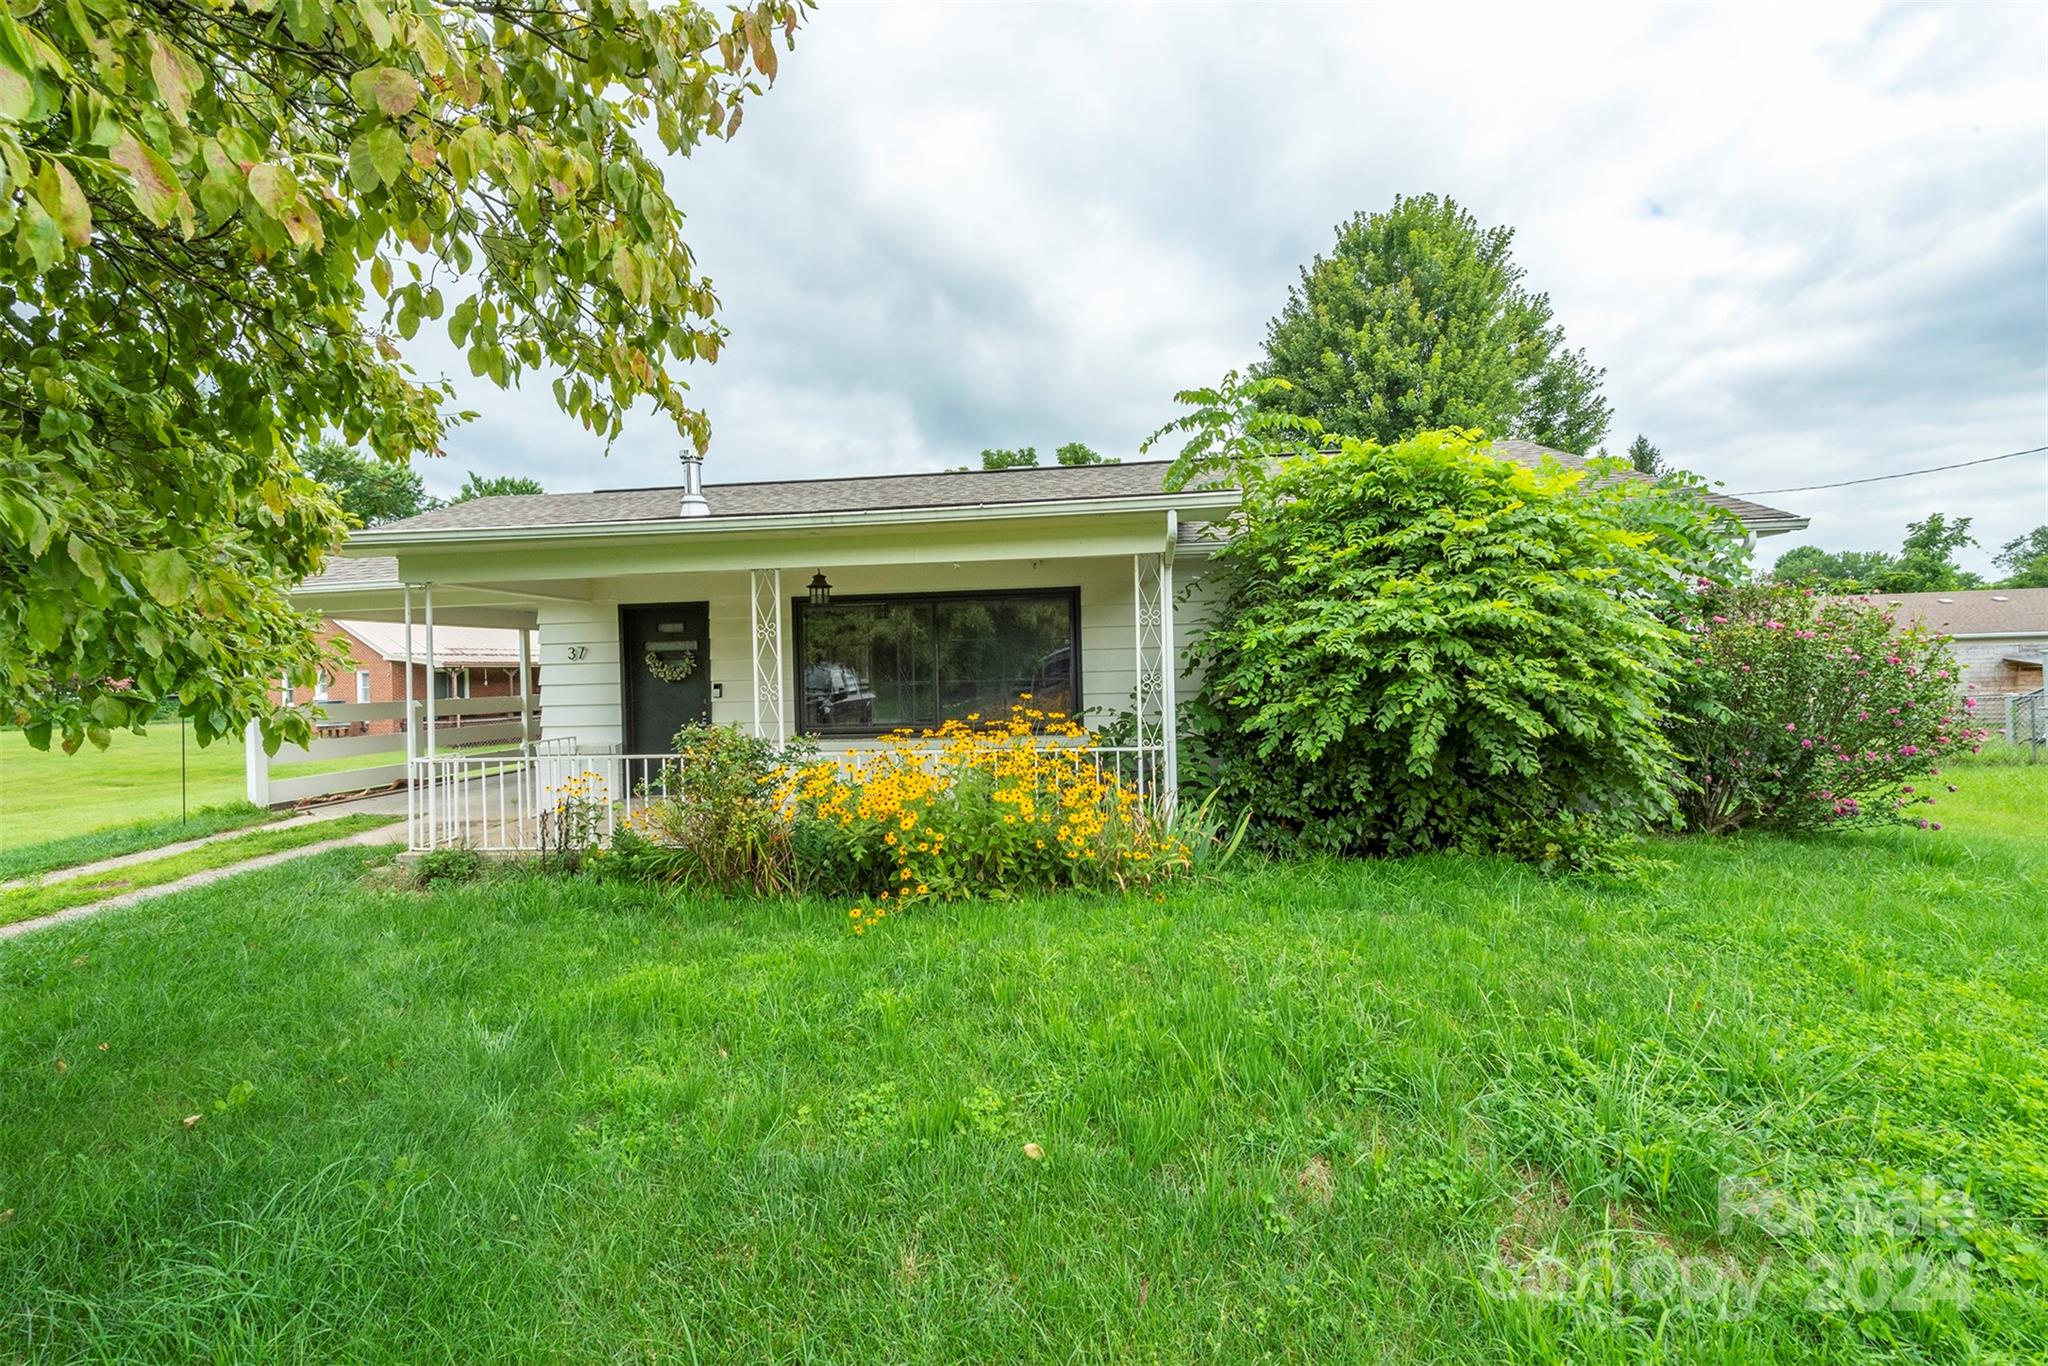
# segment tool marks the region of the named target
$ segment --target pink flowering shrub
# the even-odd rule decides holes
[[[1683,758],[1681,813],[1688,827],[1711,833],[1753,827],[1795,831],[1899,820],[1938,830],[1937,793],[1942,761],[1959,748],[1975,748],[1986,732],[1974,726],[1945,637],[1902,626],[1869,598],[1828,597],[1783,585],[1747,584],[1706,589],[1686,626],[1691,644],[1686,682],[1673,706],[1672,743]]]

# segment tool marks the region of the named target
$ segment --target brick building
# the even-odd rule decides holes
[[[323,678],[309,700],[342,703],[401,702],[406,698],[406,628],[400,623],[327,619],[322,623],[321,641],[341,641],[350,663],[340,675]],[[434,630],[433,695],[438,698],[518,697],[519,632],[505,629],[441,625]],[[428,686],[425,628],[417,623],[412,627],[413,700],[424,702]],[[404,728],[399,720],[328,724],[320,727],[322,735],[394,733]],[[532,665],[532,691],[539,696],[539,665]],[[450,724],[480,723],[493,717],[465,717]]]

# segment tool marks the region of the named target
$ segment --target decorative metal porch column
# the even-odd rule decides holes
[[[772,739],[779,746],[787,743],[788,718],[785,696],[784,609],[781,569],[756,569],[751,571],[751,627],[753,647],[753,685],[752,719],[755,736]]]
[[[1170,805],[1177,795],[1177,715],[1173,629],[1171,558],[1159,553],[1133,555],[1134,590],[1135,742],[1138,746],[1139,782],[1143,788]]]

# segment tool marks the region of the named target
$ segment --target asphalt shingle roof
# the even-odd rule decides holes
[[[1012,470],[929,473],[803,480],[707,483],[703,489],[713,517],[775,516],[1138,497],[1161,495],[1168,462],[1135,462],[1083,467],[1036,467]],[[676,520],[683,487],[678,486],[545,495],[508,495],[475,499],[379,526],[378,530],[416,531],[553,527],[593,523]]]
[[[800,480],[712,483],[703,488],[713,518],[981,506],[1161,495],[1170,461],[1145,461],[1079,467],[1051,466],[999,471],[969,471]],[[410,532],[521,529],[676,519],[682,490],[679,486],[559,494],[498,496],[475,499],[380,526],[377,530]],[[1492,448],[1496,454],[1528,465],[1539,463],[1546,455],[1574,468],[1584,467],[1585,459],[1523,441],[1500,441]],[[1709,494],[1708,499],[1748,521],[1790,520],[1796,515],[1727,495]],[[1646,477],[1626,470],[1618,478],[1639,479]]]
[[[1873,599],[1892,607],[1900,623],[1921,623],[1938,632],[1954,635],[2012,635],[2048,633],[2048,588],[1997,589],[1870,595]]]

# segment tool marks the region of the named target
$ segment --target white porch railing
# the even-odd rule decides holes
[[[389,786],[409,776],[405,752],[426,746],[428,726],[426,702],[349,703],[322,701],[316,736],[306,747],[281,748],[275,757],[265,754],[259,729],[252,720],[245,731],[245,796],[256,805],[280,805]],[[432,728],[437,746],[515,748],[539,731],[538,697],[531,694],[437,700]],[[274,776],[273,767],[308,763],[320,765],[320,771],[288,777]],[[355,761],[335,768],[336,761]]]
[[[594,843],[608,844],[619,827],[650,799],[659,800],[673,791],[676,755],[584,753],[564,739],[528,745],[523,751],[492,754],[441,754],[411,759],[408,792],[408,846],[414,853],[456,846],[488,852],[542,852],[543,842],[559,840],[559,830],[548,828],[565,796],[579,795],[592,824]],[[1125,786],[1157,804],[1168,800],[1164,746],[1156,745],[1077,745],[1096,771],[1114,773]],[[822,754],[821,758],[845,762],[860,758],[859,750]]]

